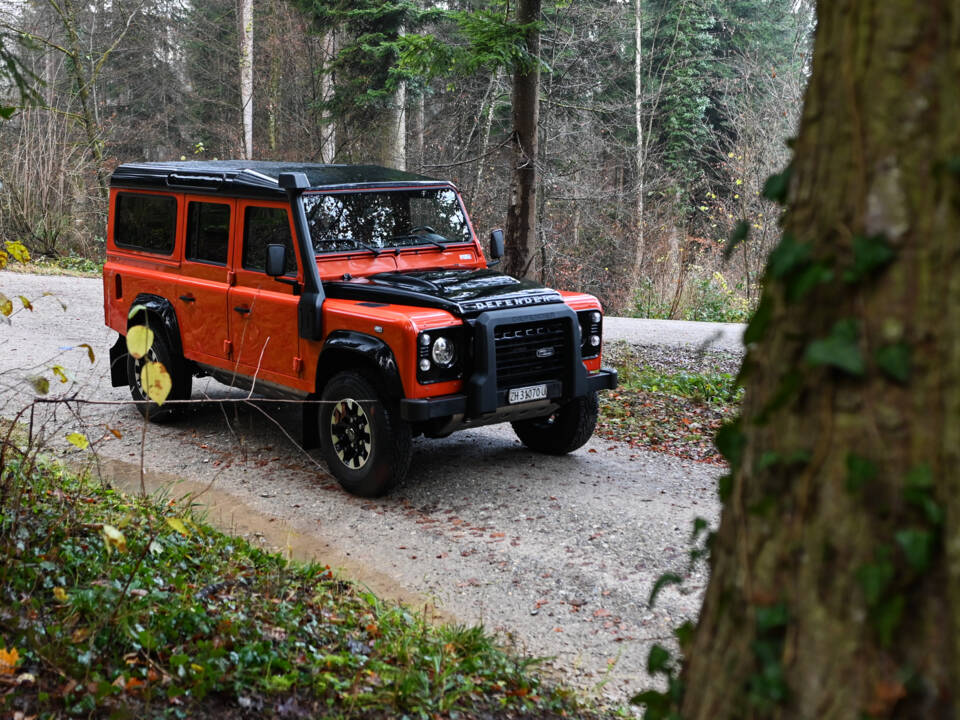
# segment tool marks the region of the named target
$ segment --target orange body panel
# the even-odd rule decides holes
[[[278,208],[287,211],[291,235],[296,237],[288,203],[278,201],[219,198],[187,193],[111,189],[110,202],[113,208],[118,192],[173,196],[179,203],[175,248],[169,257],[118,247],[114,240],[114,212],[110,213],[106,261],[103,272],[105,324],[122,334],[126,334],[128,314],[134,299],[143,292],[163,297],[172,303],[180,327],[184,356],[190,360],[286,386],[307,393],[318,392],[315,375],[324,341],[311,341],[298,337],[298,297],[291,286],[260,272],[243,269],[241,254],[244,210],[249,206]],[[328,298],[324,301],[322,317],[324,338],[341,329],[367,334],[386,343],[393,350],[406,398],[427,398],[462,392],[464,383],[459,380],[420,385],[417,380],[417,337],[421,331],[462,325],[463,321],[445,310],[392,304],[369,308],[358,301]],[[472,241],[440,248],[417,246],[375,256],[365,250],[317,256],[321,280],[330,281],[382,272],[446,268],[477,269],[486,267],[486,258],[471,226]],[[185,257],[186,207],[192,201],[230,205],[228,264],[224,265],[190,260]],[[582,293],[562,292],[564,300],[573,310],[601,309],[596,297]],[[314,259],[298,257],[298,282],[303,282],[304,263]],[[600,357],[583,362],[589,371],[600,370]]]

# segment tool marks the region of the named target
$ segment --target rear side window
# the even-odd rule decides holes
[[[129,248],[164,255],[171,255],[174,249],[176,236],[177,202],[173,196],[126,193],[117,193],[114,216],[114,240],[117,247]]]
[[[221,265],[226,265],[228,253],[230,222],[230,206],[225,204],[202,202],[190,202],[188,206],[186,249],[186,257],[190,260]]]
[[[283,244],[286,248],[286,275],[295,275],[297,270],[296,257],[289,226],[287,209],[249,206],[245,209],[244,224],[244,234],[242,256],[242,267],[247,270],[265,272],[266,247],[271,244]]]

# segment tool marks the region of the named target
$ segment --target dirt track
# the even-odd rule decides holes
[[[652,584],[665,570],[687,575],[687,550],[693,519],[701,515],[715,525],[718,511],[715,488],[717,468],[596,440],[562,459],[537,455],[523,448],[507,425],[457,433],[444,440],[417,440],[409,479],[389,497],[373,501],[349,497],[327,474],[317,452],[304,455],[280,427],[297,437],[297,412],[291,404],[222,402],[245,397],[210,380],[197,380],[193,398],[205,398],[187,418],[168,426],[148,426],[143,458],[148,486],[176,496],[198,492],[211,520],[223,528],[246,534],[300,558],[316,558],[367,584],[381,596],[397,598],[461,622],[481,622],[532,655],[546,656],[566,681],[591,689],[612,702],[622,702],[645,684],[645,658],[651,642],[669,640],[672,628],[696,612],[706,578],[702,568],[691,573],[683,590],[665,590],[652,610],[646,604]],[[76,461],[93,464],[106,480],[131,489],[139,488],[142,422],[125,389],[110,387],[107,351],[115,335],[104,327],[100,280],[0,273],[0,292],[37,299],[45,290],[56,295],[37,300],[35,312],[20,311],[0,333],[1,411],[8,418],[33,395],[24,377],[58,363],[73,373],[74,384],[51,383],[51,396],[77,394],[78,398],[118,404],[61,406],[45,421],[44,431],[55,442],[74,429],[89,435],[97,451],[72,452]],[[659,343],[680,337],[688,347],[710,337],[715,328],[659,326]],[[634,339],[647,337],[635,322],[608,324],[608,334],[626,332]],[[92,367],[79,343],[90,343],[98,354]],[[737,328],[726,327],[724,338],[735,348]]]

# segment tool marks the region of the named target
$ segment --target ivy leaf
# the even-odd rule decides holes
[[[723,251],[723,258],[725,262],[729,260],[735,250],[739,245],[747,240],[749,234],[750,228],[749,222],[745,220],[740,220],[735,227]]]
[[[746,444],[746,437],[741,429],[741,422],[737,420],[723,425],[718,431],[715,438],[715,444],[718,450],[727,461],[734,473],[740,464]]]
[[[876,272],[891,262],[896,254],[882,235],[870,236],[872,237],[858,236],[853,237],[853,247],[854,257],[853,266],[844,273],[844,281],[848,283],[855,283]]]
[[[867,459],[853,453],[848,453],[846,460],[847,473],[846,486],[849,492],[859,492],[866,484],[877,476],[878,470],[877,465]]]
[[[146,389],[148,397],[159,406],[167,399],[172,388],[172,381],[168,372],[164,365],[159,362],[146,362],[141,370],[141,381],[142,387]]]
[[[23,308],[28,310],[32,312],[34,308],[31,302],[26,296],[20,295],[18,297],[22,304]]]
[[[883,547],[878,553],[878,562],[865,564],[856,570],[856,577],[863,591],[866,600],[869,607],[875,607],[882,599],[888,586],[893,579],[895,571],[893,564],[889,561],[889,550]]]
[[[652,676],[662,672],[666,672],[669,668],[670,660],[670,652],[665,648],[655,642],[652,646],[648,654],[647,663],[647,673]]]
[[[894,634],[900,622],[905,604],[905,599],[903,595],[896,595],[882,603],[873,614],[872,618],[882,646],[889,647],[892,643]]]
[[[668,572],[661,575],[655,582],[648,600],[648,607],[653,607],[657,597],[662,590],[671,585],[677,585],[682,582],[682,578],[678,574]]]
[[[784,235],[781,241],[770,254],[769,267],[771,273],[774,278],[781,279],[792,273],[802,266],[806,266],[811,261],[812,251],[809,244],[797,242],[793,235],[788,233]]]
[[[749,345],[762,339],[765,334],[771,320],[773,308],[772,303],[765,293],[744,332],[743,341],[745,345]]]
[[[65,370],[66,369],[59,365],[54,365],[51,369],[54,375],[63,383],[67,383],[69,380]]]
[[[77,432],[73,432],[66,435],[67,442],[69,442],[80,450],[84,450],[89,447],[89,440],[84,434]]]
[[[780,173],[771,175],[765,182],[762,192],[763,197],[774,202],[782,204],[786,201],[792,172],[792,168],[789,166]]]
[[[151,329],[143,325],[137,325],[129,328],[126,337],[126,343],[128,354],[137,359],[143,358],[148,353],[154,342],[154,334]]]
[[[811,342],[806,351],[805,358],[810,364],[817,366],[824,365],[834,367],[852,375],[861,376],[864,372],[864,361],[858,344],[859,329],[856,321],[851,319],[837,321],[828,337]]]
[[[13,311],[14,306],[11,300],[7,296],[0,292],[0,314],[6,317],[9,317]]]
[[[896,532],[895,537],[910,565],[917,571],[922,573],[928,568],[934,552],[935,542],[934,534],[928,530],[916,529],[908,529]]]
[[[786,605],[782,602],[771,606],[756,608],[756,622],[757,632],[761,634],[778,628],[786,626],[789,620],[789,611]]]
[[[875,360],[882,371],[894,380],[905,385],[910,379],[912,367],[912,348],[904,342],[900,342],[877,349],[875,356]]]

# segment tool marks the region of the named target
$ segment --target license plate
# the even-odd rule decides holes
[[[512,404],[526,402],[543,399],[547,397],[547,384],[541,384],[532,386],[510,389],[508,395],[508,403]]]

